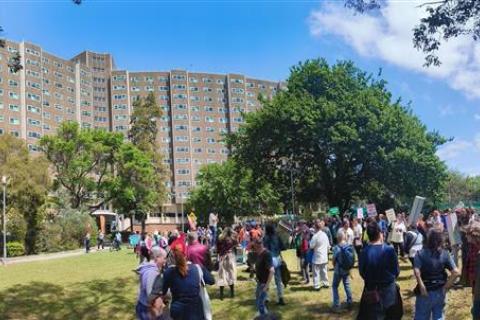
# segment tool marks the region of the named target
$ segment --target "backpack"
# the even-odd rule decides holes
[[[419,236],[418,231],[414,230],[416,231],[409,231],[404,234],[404,250],[407,254],[416,242]]]
[[[340,250],[339,258],[338,262],[341,269],[347,271],[353,268],[353,267],[355,263],[355,254],[353,249],[351,245],[347,245],[349,246],[339,246]]]

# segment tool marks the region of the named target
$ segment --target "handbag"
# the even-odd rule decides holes
[[[205,320],[212,320],[212,313],[210,299],[208,293],[206,289],[205,283],[203,279],[203,272],[200,266],[199,265],[195,265],[198,271],[200,279],[200,290],[199,294],[202,301],[202,303],[204,315]]]

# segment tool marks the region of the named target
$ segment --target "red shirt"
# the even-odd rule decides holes
[[[206,255],[208,248],[204,245],[200,244],[197,240],[196,242],[192,244],[187,247],[187,259],[193,263],[194,264],[198,264],[205,267],[205,263]]]

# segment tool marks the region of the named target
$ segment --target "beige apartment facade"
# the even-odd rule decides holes
[[[24,139],[32,152],[38,152],[38,141],[43,135],[54,134],[60,123],[64,121],[77,121],[82,127],[109,130],[127,135],[134,101],[153,93],[163,112],[159,120],[158,147],[164,156],[165,165],[169,168],[170,178],[166,183],[170,197],[165,209],[177,211],[179,205],[185,203],[191,188],[195,186],[195,178],[201,166],[211,163],[221,163],[227,159],[229,151],[223,140],[223,135],[237,130],[244,121],[242,114],[261,108],[259,97],[272,98],[281,88],[282,83],[249,78],[240,74],[217,74],[194,72],[183,70],[135,72],[117,69],[111,54],[85,51],[70,59],[63,59],[43,51],[41,47],[25,42],[18,43],[7,40],[5,48],[0,48],[0,134],[11,134]],[[8,66],[9,56],[18,51],[22,58],[23,69],[15,74],[10,72]]]

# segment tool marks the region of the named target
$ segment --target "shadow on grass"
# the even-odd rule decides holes
[[[118,278],[107,281],[105,279],[73,284],[67,288],[50,283],[42,282],[32,282],[26,285],[20,285],[6,289],[0,292],[0,313],[3,319],[43,319],[47,320],[66,319],[78,320],[111,318],[120,319],[131,319],[134,312],[134,301],[130,300],[125,290],[131,290],[131,279],[125,278]]]

